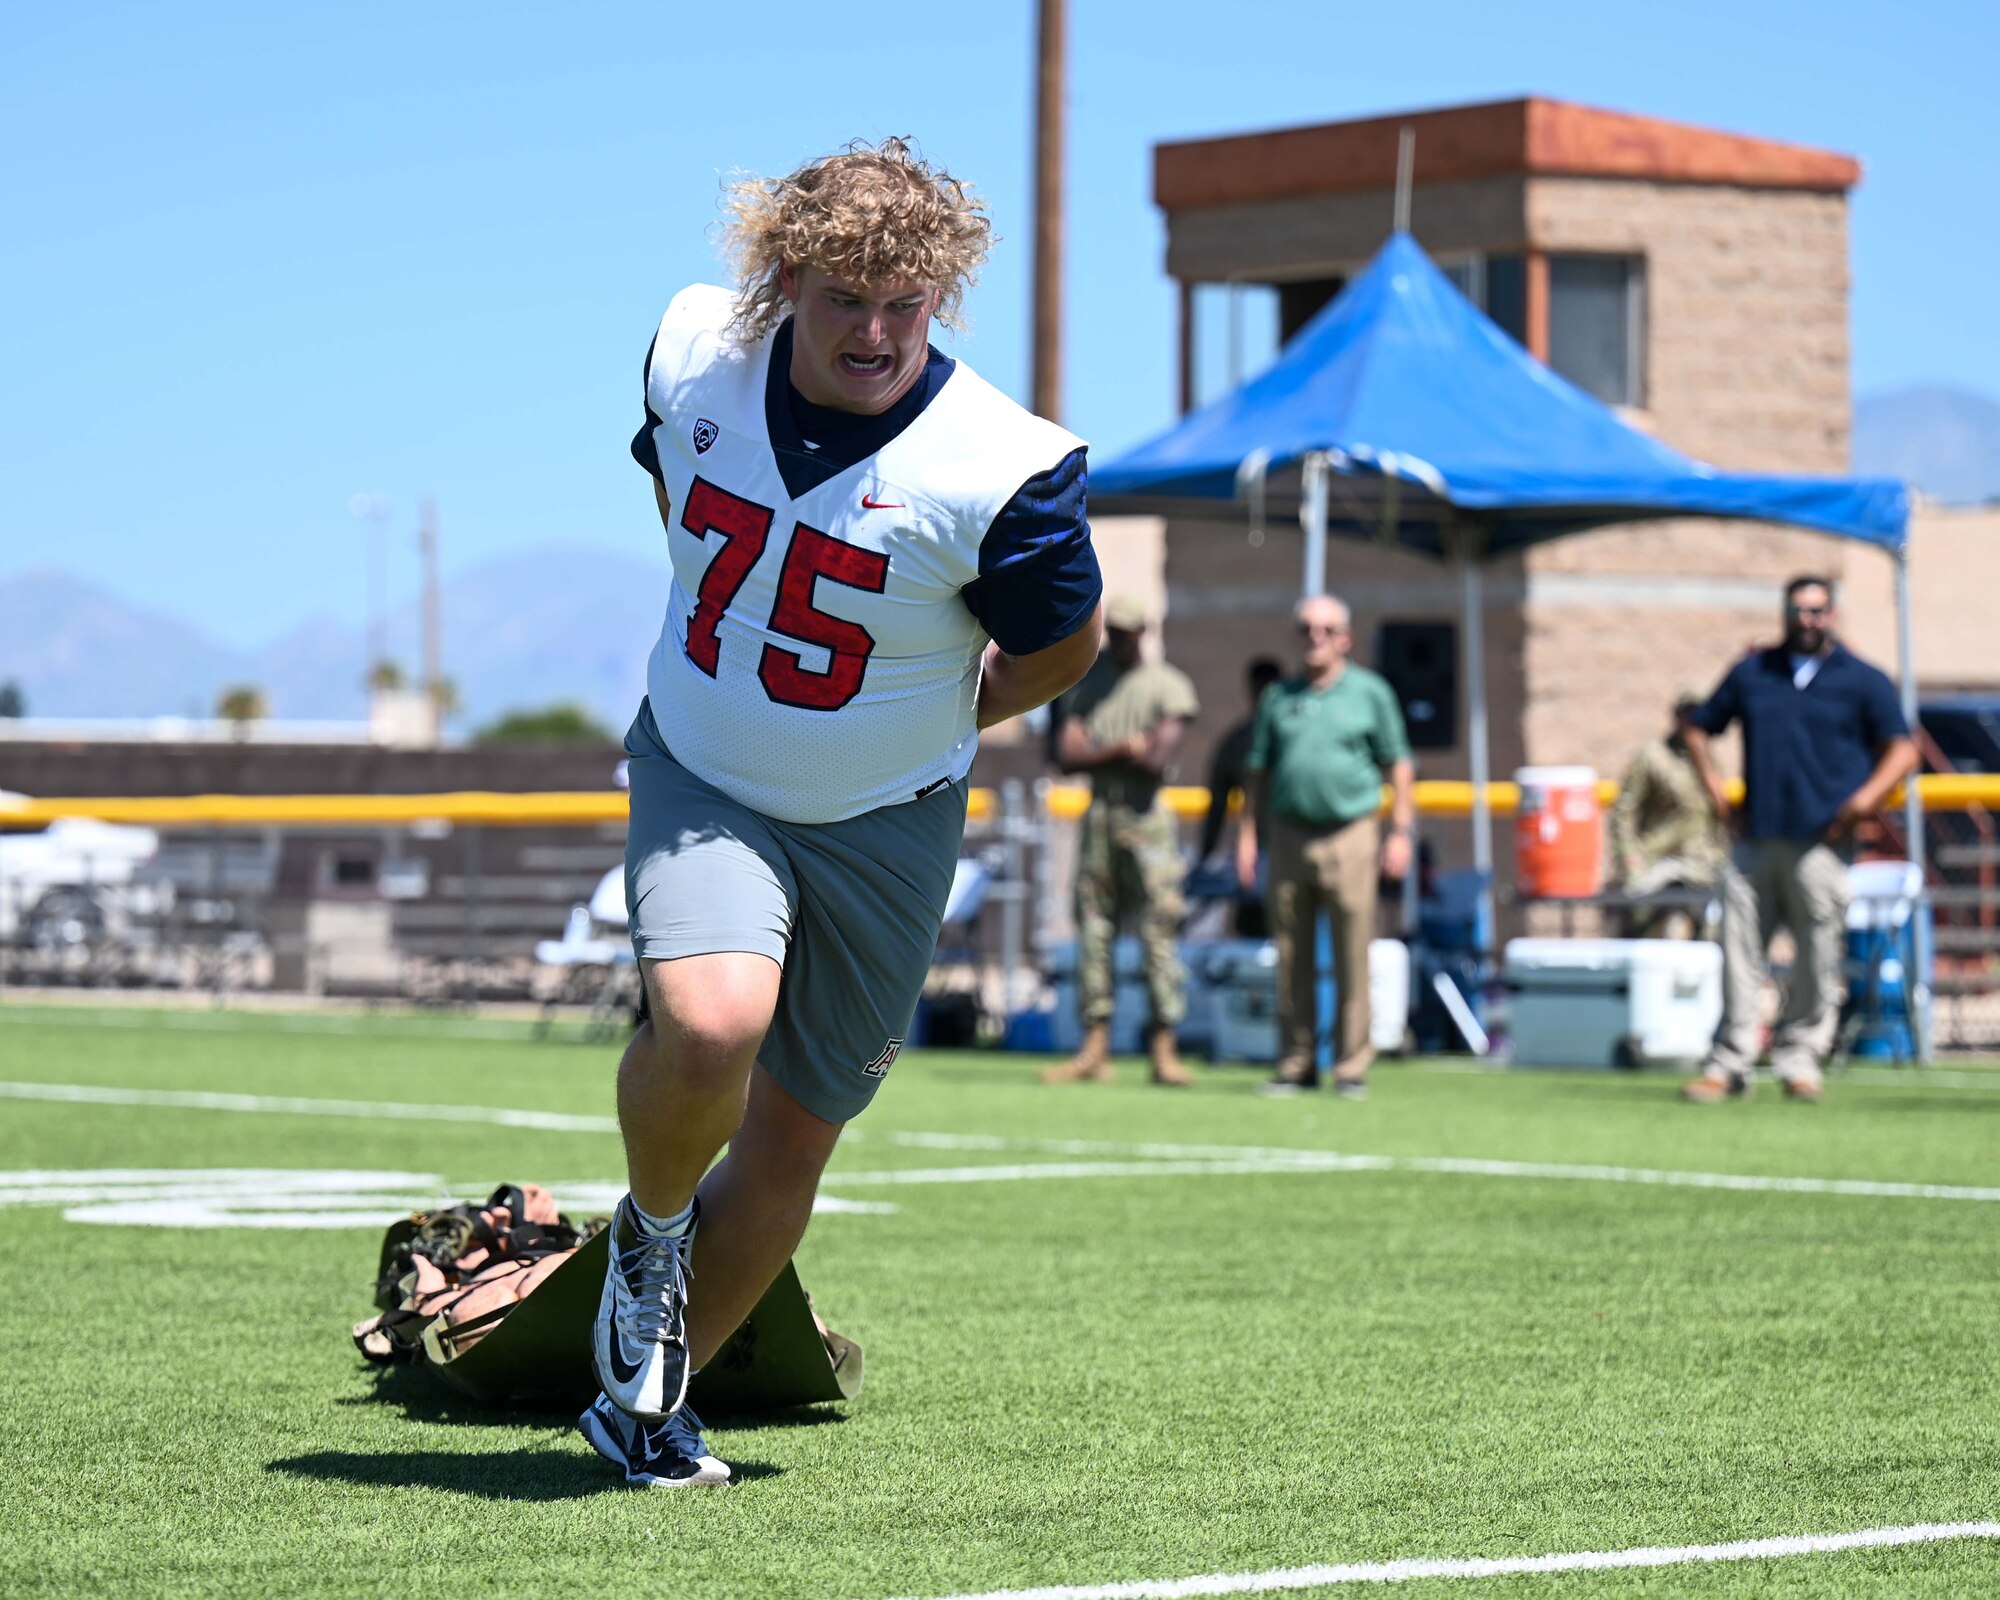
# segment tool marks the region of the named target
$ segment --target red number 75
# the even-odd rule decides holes
[[[857,695],[876,641],[865,627],[816,609],[815,586],[822,579],[867,592],[883,593],[889,564],[888,555],[854,546],[798,521],[794,526],[767,627],[806,644],[825,648],[830,658],[824,672],[806,668],[800,654],[766,642],[757,673],[770,699],[804,709],[833,710],[845,705]],[[696,477],[686,498],[680,525],[699,540],[718,533],[723,542],[703,574],[687,629],[686,654],[708,676],[717,676],[720,650],[719,621],[765,551],[774,512]]]

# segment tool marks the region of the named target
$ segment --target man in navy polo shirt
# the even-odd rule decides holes
[[[1702,1073],[1683,1086],[1683,1098],[1708,1104],[1748,1093],[1758,1054],[1758,1013],[1770,935],[1779,927],[1789,928],[1797,948],[1784,1012],[1772,1044],[1772,1066],[1788,1097],[1816,1102],[1837,1029],[1847,899],[1846,848],[1856,823],[1876,812],[1918,759],[1891,680],[1836,642],[1832,587],[1825,578],[1802,575],[1785,588],[1784,643],[1743,657],[1691,719],[1684,736],[1689,756],[1719,815],[1737,833],[1731,860],[1722,873],[1725,1014]],[[1737,721],[1743,729],[1745,798],[1735,815],[1714,763],[1710,741]]]

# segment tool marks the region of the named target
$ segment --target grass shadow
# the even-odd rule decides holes
[[[373,1383],[368,1393],[338,1397],[333,1404],[349,1407],[394,1406],[409,1422],[476,1427],[511,1427],[554,1434],[569,1430],[592,1396],[587,1394],[562,1407],[537,1408],[491,1405],[448,1387],[417,1365],[368,1368]],[[743,1431],[813,1427],[847,1422],[847,1415],[830,1402],[758,1411],[703,1411],[702,1426],[714,1430]]]
[[[719,1432],[801,1428],[846,1423],[848,1415],[829,1404],[794,1406],[759,1412],[729,1411],[705,1411],[700,1415],[704,1428]]]
[[[591,1397],[586,1395],[571,1407],[540,1409],[493,1406],[447,1386],[421,1367],[411,1364],[367,1368],[374,1382],[367,1393],[342,1397],[333,1403],[343,1406],[393,1406],[400,1409],[405,1419],[414,1422],[483,1427],[514,1426],[552,1432],[569,1428]]]
[[[459,1452],[435,1451],[382,1452],[318,1451],[268,1462],[265,1471],[321,1481],[387,1488],[430,1488],[495,1500],[538,1502],[566,1501],[630,1489],[614,1468],[589,1452],[531,1448],[514,1450]],[[783,1469],[763,1462],[732,1462],[731,1471],[734,1482],[756,1481],[779,1476]]]

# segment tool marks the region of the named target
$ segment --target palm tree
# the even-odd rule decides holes
[[[446,720],[460,714],[463,710],[463,701],[455,681],[447,676],[433,680],[428,687],[437,720],[441,724]]]
[[[249,725],[268,716],[268,701],[261,688],[251,685],[237,685],[224,690],[217,699],[216,715],[236,725],[239,732],[244,731]]]

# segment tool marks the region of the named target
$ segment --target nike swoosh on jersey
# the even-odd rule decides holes
[[[867,510],[890,509],[907,509],[902,503],[889,503],[876,501],[869,495],[864,493],[861,500],[862,507]]]

